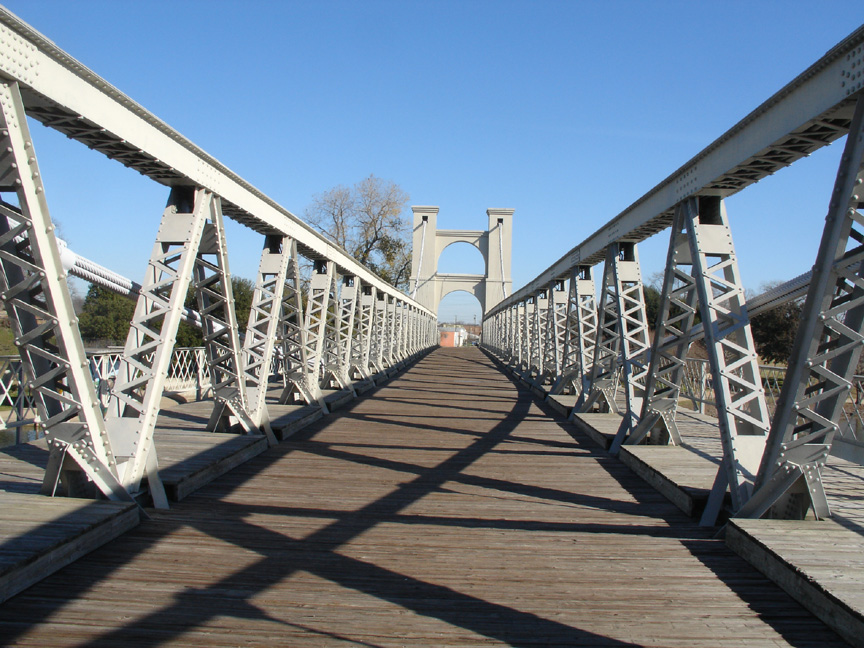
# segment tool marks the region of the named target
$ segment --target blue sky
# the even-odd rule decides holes
[[[15,0],[4,5],[76,58],[300,217],[315,194],[374,174],[402,185],[415,204],[440,206],[439,228],[484,229],[487,207],[514,207],[513,280],[520,287],[671,173],[864,22],[864,3],[857,1],[675,2],[298,2]],[[74,250],[140,282],[168,190],[39,125],[33,130],[51,212]],[[745,286],[756,292],[763,283],[791,278],[812,266],[842,144],[835,144],[727,201]],[[260,250],[261,237],[236,225],[228,230],[232,273],[253,278]],[[451,247],[438,269],[450,272],[482,272],[479,252]],[[441,317],[469,321],[480,312],[473,297],[460,292],[444,301]],[[662,234],[639,247],[646,277],[661,270],[668,238]]]

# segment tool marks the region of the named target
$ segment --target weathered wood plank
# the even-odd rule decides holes
[[[776,583],[854,646],[864,647],[864,591],[862,587],[862,568],[864,564],[864,537],[832,521],[806,521],[733,519],[729,522],[726,535],[727,545]]]
[[[70,498],[54,498],[0,491],[0,602],[4,601],[137,525],[139,521],[139,509],[135,504],[103,501],[92,501]]]

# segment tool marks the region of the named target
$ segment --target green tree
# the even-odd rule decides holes
[[[254,293],[254,283],[249,279],[233,276],[231,280],[235,311],[238,323],[238,328],[241,334],[245,332]],[[203,335],[201,329],[182,321],[179,326],[176,341],[176,347],[198,347],[203,346]],[[194,291],[190,290],[186,300],[186,306],[197,310],[197,306]]]
[[[84,341],[121,345],[125,343],[131,321],[134,315],[135,301],[95,285],[91,285],[79,316],[79,327]],[[234,299],[234,306],[240,332],[245,332],[254,292],[254,285],[251,280],[239,277],[232,277],[232,287]],[[176,347],[194,347],[203,345],[203,337],[200,329],[182,321],[177,332]],[[194,292],[190,291],[185,303],[188,307],[196,308]]]
[[[371,175],[351,187],[338,186],[315,196],[305,213],[307,221],[342,247],[352,256],[386,281],[399,288],[406,289],[409,281],[411,255],[410,226],[403,213],[410,198],[398,185]]]
[[[656,326],[660,305],[661,294],[658,289],[651,285],[643,285],[643,291],[646,308],[646,317],[648,326],[652,331]]]
[[[88,342],[97,342],[107,344],[124,344],[135,309],[135,302],[130,298],[118,294],[94,284],[90,286],[81,311],[79,315],[79,328],[83,339]]]
[[[800,301],[793,301],[782,305],[769,311],[762,313],[751,318],[751,328],[758,355],[764,359],[773,363],[786,363],[790,355],[802,315],[802,305]]]

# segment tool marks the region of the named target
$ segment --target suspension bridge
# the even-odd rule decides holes
[[[411,295],[401,292],[9,12],[0,7],[0,292],[20,354],[3,365],[4,425],[17,441],[0,451],[0,634],[4,645],[358,645],[863,646],[864,445],[857,369],[864,337],[864,31],[862,26],[622,213],[614,216],[528,284],[514,291],[509,272],[513,209],[490,209],[488,231],[436,230],[437,207],[415,207]],[[168,200],[141,284],[77,255],[57,238],[29,127],[38,121],[165,186]],[[844,148],[812,271],[748,300],[744,293],[725,199],[840,138]],[[137,299],[126,347],[105,355],[85,351],[67,283],[72,275]],[[225,217],[261,235],[262,251],[248,325],[241,337],[232,295]],[[785,368],[759,366],[749,317],[803,298],[798,336]],[[484,309],[481,347],[438,348],[436,306],[451,289],[474,292]],[[648,322],[637,245],[651,236],[669,237],[658,319]],[[485,275],[439,275],[435,268],[439,252],[456,240],[474,244],[485,257]],[[203,329],[203,349],[174,348],[181,320]],[[703,360],[688,357],[696,342],[705,350]]]

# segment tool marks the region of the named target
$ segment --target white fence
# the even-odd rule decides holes
[[[0,356],[0,446],[23,442],[39,438],[43,434],[31,391],[26,386],[22,370],[22,364],[18,356]],[[196,399],[200,400],[208,395],[211,385],[205,357],[205,349],[201,348],[175,348],[165,390],[170,393],[194,393]],[[108,349],[88,353],[90,370],[101,402],[106,407],[120,363],[122,349]]]

